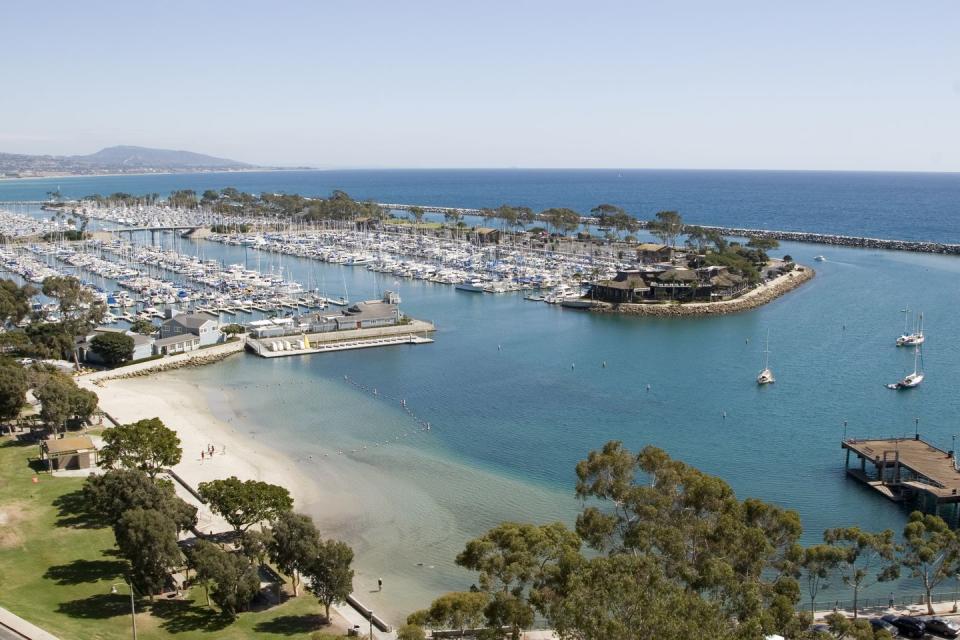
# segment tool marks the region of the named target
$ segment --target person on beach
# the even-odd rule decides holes
[[[201,460],[203,461],[205,458],[206,452],[202,451],[201,451]]]
[[[382,592],[383,581],[382,578],[378,578],[378,591]]]

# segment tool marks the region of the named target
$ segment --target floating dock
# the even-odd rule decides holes
[[[917,435],[912,438],[848,439],[842,441],[841,447],[846,450],[846,469],[847,475],[863,483],[894,502],[907,503],[925,512],[941,515],[955,526],[960,525],[960,472],[957,468],[954,452],[941,449],[923,440]],[[851,453],[859,459],[859,465],[851,466]]]

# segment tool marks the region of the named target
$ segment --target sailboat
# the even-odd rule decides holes
[[[918,344],[915,348],[915,362],[914,371],[903,378],[899,382],[887,385],[888,388],[897,390],[917,387],[924,381],[924,374],[922,371],[922,357],[920,347]]]
[[[897,346],[917,346],[924,343],[925,339],[923,332],[923,316],[920,312],[918,325],[915,328],[914,332],[908,334],[907,321],[905,321],[905,326],[904,333],[896,341]],[[907,313],[907,319],[909,319],[908,309],[904,311]]]
[[[756,379],[758,385],[763,385],[770,384],[775,382],[775,378],[772,371],[769,367],[769,329],[768,331],[764,353],[765,357],[764,364],[764,368],[758,375]]]

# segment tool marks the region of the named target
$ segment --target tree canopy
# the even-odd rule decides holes
[[[140,469],[153,478],[165,468],[173,466],[180,462],[182,455],[180,440],[176,433],[164,425],[160,418],[140,419],[136,423],[118,425],[103,432],[104,445],[100,452],[101,465],[108,468],[123,467],[129,469]]]
[[[177,544],[177,534],[175,525],[160,510],[135,508],[126,511],[114,525],[116,542],[122,556],[130,563],[133,582],[142,591],[152,596],[163,588],[168,572],[182,563],[182,555]]]
[[[29,387],[28,378],[22,366],[11,360],[0,357],[0,422],[17,418],[26,400],[26,393]]]
[[[351,566],[354,554],[351,548],[345,543],[334,540],[324,540],[317,549],[317,554],[314,558],[304,569],[304,575],[310,578],[307,587],[318,599],[320,603],[324,605],[326,618],[330,618],[330,605],[345,602],[353,589],[353,582],[354,572]]]
[[[290,511],[285,511],[278,514],[270,529],[269,552],[271,557],[281,571],[291,578],[295,597],[298,593],[299,577],[318,555],[321,542],[319,533],[310,517]]]
[[[101,475],[91,474],[85,481],[82,490],[86,509],[89,513],[111,525],[115,525],[127,511],[134,509],[152,509],[160,512],[181,531],[196,525],[197,508],[176,496],[172,483],[152,481],[142,470],[115,469]]]
[[[96,394],[89,390],[79,388],[74,380],[70,377],[57,372],[48,372],[40,376],[40,381],[34,389],[34,395],[41,404],[40,416],[47,425],[55,432],[61,430],[69,419],[88,420],[93,414],[96,409],[98,400]]]
[[[132,337],[122,333],[114,332],[98,333],[91,341],[91,347],[106,365],[113,367],[133,359],[134,341]]]
[[[293,502],[288,490],[282,487],[261,481],[253,480],[240,481],[236,476],[225,479],[221,479],[199,483],[198,492],[209,503],[212,510],[222,516],[239,533],[258,523],[274,520],[282,513],[292,509]]]

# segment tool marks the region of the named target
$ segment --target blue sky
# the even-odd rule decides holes
[[[512,167],[721,168],[960,171],[960,2],[953,0],[714,1],[553,2],[391,2],[18,2],[5,5],[0,22],[0,151],[28,153],[86,153],[114,144],[182,148],[263,164],[306,164],[319,167]]]

